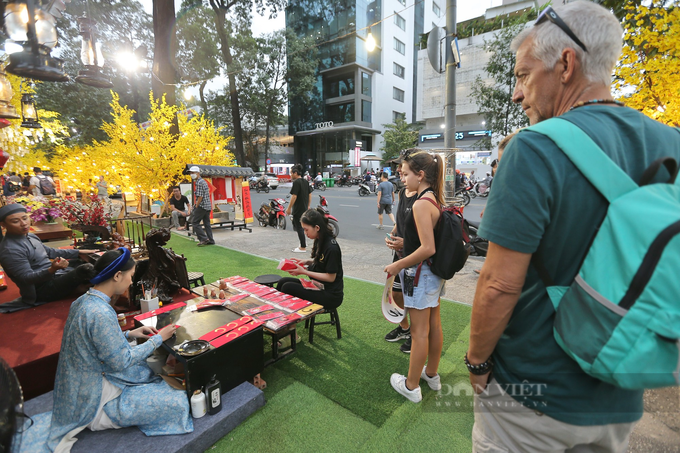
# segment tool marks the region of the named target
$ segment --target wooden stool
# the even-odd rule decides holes
[[[313,343],[314,329],[315,325],[319,325],[328,324],[336,326],[337,338],[341,340],[341,328],[337,308],[327,309],[326,308],[325,312],[319,313],[306,320],[305,327],[309,327],[309,344]],[[330,314],[330,320],[322,322],[316,322],[316,316],[326,313]]]
[[[194,287],[205,286],[204,275],[203,273],[199,272],[188,272],[188,277],[189,285],[194,285]]]
[[[279,275],[275,274],[264,274],[266,275],[261,275],[252,280],[256,283],[271,287],[278,283],[283,277]]]

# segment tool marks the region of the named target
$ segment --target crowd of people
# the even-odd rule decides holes
[[[642,391],[621,389],[587,374],[560,347],[552,334],[555,310],[532,258],[540,255],[542,269],[559,285],[568,286],[575,276],[599,223],[581,219],[602,219],[608,204],[552,140],[530,129],[504,141],[503,165],[493,165],[494,185],[478,234],[489,240],[488,254],[479,277],[471,315],[469,346],[464,360],[475,395],[475,418],[471,439],[474,452],[541,451],[625,451],[632,428],[642,415]],[[67,452],[74,434],[88,426],[92,430],[137,425],[148,435],[184,433],[193,429],[185,397],[154,377],[143,361],[172,334],[173,326],[159,331],[146,327],[122,334],[108,301],[129,286],[135,263],[124,250],[107,252],[94,268],[83,265],[61,277],[53,275],[65,266],[58,257],[73,259],[86,251],[54,251],[28,233],[26,210],[12,205],[0,209],[0,224],[7,229],[7,237],[0,245],[0,262],[28,299],[47,290],[54,295],[69,277],[69,285],[91,278],[95,286],[73,304],[66,327],[57,376],[50,448]],[[623,29],[609,10],[588,1],[547,8],[532,27],[524,29],[511,44],[516,55],[514,101],[522,106],[532,126],[558,116],[581,128],[631,179],[638,181],[649,164],[668,154],[680,161],[680,137],[677,132],[614,100],[610,90],[611,72],[621,52]],[[395,276],[394,301],[409,312],[400,324],[385,336],[385,341],[407,340],[400,348],[411,355],[407,373],[393,373],[389,381],[396,392],[416,404],[422,400],[421,380],[434,392],[442,388],[439,366],[445,330],[440,320],[440,299],[445,293],[444,280],[433,273],[427,260],[436,252],[435,233],[443,203],[443,161],[433,153],[406,151],[399,157],[400,174],[405,186],[397,195],[382,173],[377,204],[381,228],[383,212],[395,222],[385,242],[395,256],[384,272]],[[300,242],[294,253],[308,253],[306,239],[314,241],[309,259],[296,259],[298,267],[289,273],[294,277],[305,275],[320,284],[321,292],[304,289],[297,278],[284,278],[278,285],[278,290],[334,309],[342,304],[344,296],[342,256],[339,243],[332,237],[323,211],[311,208],[311,194],[301,165],[292,167],[291,200],[287,208]],[[190,214],[201,245],[213,244],[207,187],[196,166],[189,171],[196,182],[196,201],[192,209],[176,188],[172,198],[173,222]],[[26,187],[29,191],[41,185],[38,171]],[[145,338],[150,341],[130,347],[127,338]],[[507,388],[540,389],[513,394]],[[391,208],[398,198],[395,219]]]

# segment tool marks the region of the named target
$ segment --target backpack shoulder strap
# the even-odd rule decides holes
[[[591,138],[577,126],[566,120],[559,118],[553,118],[524,129],[520,132],[530,130],[546,136],[556,144],[588,180],[610,203],[625,194],[639,187],[615,162],[611,160]]]

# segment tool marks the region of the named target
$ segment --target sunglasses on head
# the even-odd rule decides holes
[[[580,40],[572,31],[568,26],[559,16],[552,7],[548,6],[540,13],[534,25],[534,27],[548,20],[560,28],[579,46],[587,53],[587,48]]]

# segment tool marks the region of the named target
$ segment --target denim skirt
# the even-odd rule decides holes
[[[439,306],[439,298],[445,295],[445,280],[433,274],[426,262],[423,262],[421,268],[417,286],[414,286],[412,295],[408,295],[406,281],[415,277],[418,265],[403,270],[400,275],[404,300],[404,306],[411,309],[420,309],[433,308]]]

